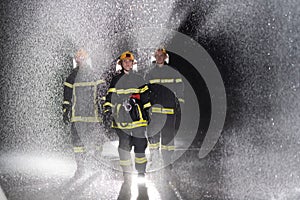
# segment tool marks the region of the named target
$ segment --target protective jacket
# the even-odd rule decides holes
[[[184,85],[182,79],[182,77],[178,71],[174,69],[171,66],[165,65],[159,68],[156,64],[146,75],[146,81],[151,84],[157,84],[162,85],[168,88],[174,93],[177,98],[179,102],[184,102]],[[154,105],[152,108],[152,113],[171,114],[175,114],[176,102],[174,102],[174,98],[168,98],[166,95],[168,94],[163,94],[161,93],[165,90],[161,90],[159,87],[156,87],[152,88],[152,93],[156,95],[152,95],[152,101],[159,102],[163,102],[164,106],[164,109],[156,108]]]
[[[99,117],[97,93],[97,89],[101,84],[106,83],[102,80],[100,80],[95,77],[95,72],[88,68],[82,68],[76,67],[69,76],[64,83],[64,98],[63,107],[66,109],[71,107],[71,122],[102,122],[101,118]]]
[[[139,127],[148,126],[148,115],[147,110],[151,105],[148,99],[148,95],[144,95],[150,91],[147,85],[145,85],[143,78],[133,73],[125,74],[122,70],[122,72],[113,78],[107,93],[106,100],[103,105],[104,109],[104,113],[108,112],[112,112],[113,121],[111,127],[119,129],[133,129]]]

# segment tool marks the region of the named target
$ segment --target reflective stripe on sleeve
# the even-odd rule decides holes
[[[142,93],[148,90],[149,89],[147,85],[145,86],[142,88],[141,88],[139,92]]]
[[[64,82],[64,84],[66,87],[73,88],[73,85],[67,82]]]
[[[149,102],[143,105],[143,109],[151,107],[151,103]]]
[[[103,107],[108,106],[113,107],[113,104],[109,102],[107,102],[103,104]]]
[[[70,102],[68,101],[63,101],[63,104],[68,105],[70,105]]]

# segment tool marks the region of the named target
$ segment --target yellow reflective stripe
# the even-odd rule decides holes
[[[175,83],[173,82],[178,83],[182,83],[182,79],[180,78],[175,79],[171,78],[167,79],[169,78],[164,78],[166,79],[152,79],[148,81],[152,84],[155,83]]]
[[[80,153],[85,152],[85,147],[73,147],[73,151],[76,153]]]
[[[156,107],[152,107],[152,112],[154,113],[169,114],[174,114],[174,109],[172,108],[164,108]]]
[[[173,83],[174,81],[174,79],[161,79],[161,83]]]
[[[64,108],[63,111],[64,112],[68,111]]]
[[[160,79],[153,79],[149,81],[151,84],[156,83],[160,83]]]
[[[99,84],[105,83],[105,81],[103,80],[97,80],[96,82],[97,86]]]
[[[67,82],[64,82],[64,84],[66,87],[73,88],[73,85]]]
[[[147,126],[148,124],[146,120],[141,120],[143,121],[138,121],[130,123],[123,123],[117,122],[114,124],[112,124],[112,128],[125,129],[132,129],[134,128]]]
[[[117,116],[117,119],[119,117],[119,113],[121,106],[121,104],[117,104],[116,112]]]
[[[63,101],[63,104],[70,105],[70,102],[68,101]]]
[[[169,145],[161,145],[161,149],[163,150],[174,151],[175,150],[175,146],[173,145],[167,146]]]
[[[121,160],[119,161],[121,166],[127,166],[131,165],[131,160],[130,159],[128,160]]]
[[[154,144],[149,143],[148,146],[150,149],[157,149],[159,147],[160,143],[160,142],[156,143],[152,143]]]
[[[154,113],[161,113],[161,108],[159,107],[152,107],[152,110],[150,110]]]
[[[141,118],[140,121],[144,120],[142,116],[142,113],[139,105],[137,103],[137,106],[140,118]]]
[[[141,89],[135,88],[122,89],[110,88],[109,87],[108,92],[113,92],[119,94],[127,94],[138,93],[142,93],[148,90],[149,89],[147,85],[142,88]]]
[[[71,118],[71,122],[102,122],[102,119],[98,117],[88,117],[76,116],[72,116]]]
[[[149,89],[147,85],[145,86],[142,88],[141,88],[139,92],[142,93],[148,90]]]
[[[181,83],[182,81],[182,79],[180,78],[178,78],[174,81],[177,83]]]
[[[95,86],[99,84],[105,83],[106,82],[102,80],[98,80],[95,82],[80,82],[74,83],[75,88],[77,86]]]
[[[113,104],[109,102],[107,102],[103,104],[103,107],[108,106],[113,107]]]
[[[174,114],[174,109],[172,108],[162,108],[162,114]]]
[[[139,93],[140,91],[140,89],[134,88],[129,88],[127,89],[117,89],[116,92],[118,94],[124,94]]]
[[[185,100],[182,98],[177,99],[180,101],[178,102],[185,103]]]
[[[151,107],[151,103],[149,102],[143,105],[144,110],[146,108],[147,108]]]
[[[135,163],[140,164],[146,163],[147,161],[146,157],[140,157],[142,158],[136,157],[135,158]]]
[[[100,98],[100,100],[104,100],[105,102],[106,98],[105,96],[104,96]]]
[[[110,92],[116,92],[116,88],[109,88],[108,90],[108,94]]]

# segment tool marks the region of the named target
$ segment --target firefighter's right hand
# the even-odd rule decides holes
[[[70,106],[63,106],[63,121],[66,125],[70,123],[70,113],[71,111]]]

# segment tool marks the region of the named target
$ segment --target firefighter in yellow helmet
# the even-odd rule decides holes
[[[102,149],[101,144],[101,140],[99,132],[100,128],[100,123],[102,120],[99,116],[97,104],[97,98],[96,94],[97,88],[105,82],[99,79],[100,74],[96,73],[91,67],[88,61],[89,57],[87,52],[83,49],[79,49],[75,54],[74,59],[76,66],[68,77],[64,83],[63,119],[66,124],[71,123],[71,135],[77,168],[74,176],[80,178],[83,175],[85,167],[84,167],[87,156],[87,149],[92,149],[96,156],[100,156]]]
[[[125,182],[130,180],[130,174],[132,170],[130,151],[134,145],[135,159],[135,167],[138,172],[139,176],[144,176],[146,167],[147,160],[145,156],[145,150],[147,146],[147,141],[145,133],[145,128],[148,124],[147,108],[151,106],[146,100],[141,101],[141,94],[148,92],[148,88],[145,84],[144,79],[140,76],[133,72],[134,56],[131,52],[127,51],[122,53],[119,59],[119,63],[122,67],[121,73],[113,77],[109,88],[107,94],[105,103],[103,105],[104,109],[104,123],[111,128],[115,130],[119,138],[119,144],[118,149],[120,160],[120,165],[123,171],[124,178]],[[140,102],[146,102],[143,104]]]
[[[165,62],[168,57],[166,49],[162,48],[158,48],[155,52],[155,60],[153,63],[152,67],[148,72],[145,77],[147,83],[152,84],[156,84],[150,88],[152,93],[151,99],[152,107],[150,111],[151,115],[151,121],[154,122],[150,124],[148,128],[149,144],[151,159],[153,163],[157,162],[159,159],[159,149],[161,153],[165,164],[171,166],[172,158],[174,150],[175,150],[174,139],[180,123],[180,107],[180,103],[184,103],[183,91],[184,87],[181,74],[175,69],[170,66]],[[162,129],[157,131],[156,124],[155,120],[161,120],[163,114],[166,118],[166,121]],[[172,91],[173,94],[166,91],[165,87]],[[153,105],[156,104],[160,104],[160,106]],[[159,85],[165,86],[160,88]]]

